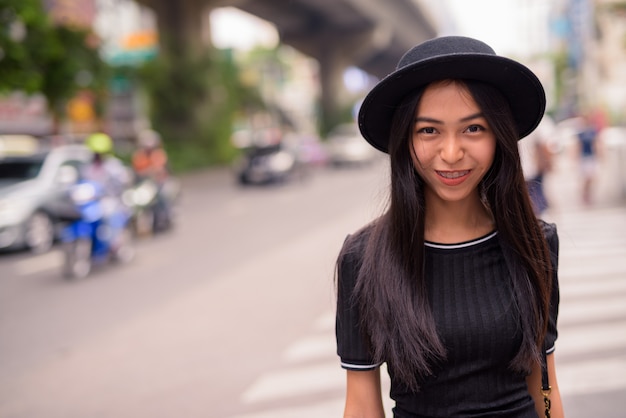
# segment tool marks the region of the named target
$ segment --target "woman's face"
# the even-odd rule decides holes
[[[496,139],[480,109],[465,86],[458,82],[448,80],[430,84],[425,90],[416,110],[414,128],[412,132],[412,159],[417,171],[426,184],[426,201],[437,199],[442,203],[462,202],[471,199],[479,199],[478,185],[489,169],[494,159],[496,147]]]

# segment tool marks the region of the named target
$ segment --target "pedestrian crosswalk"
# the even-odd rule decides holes
[[[624,396],[626,392],[626,206],[600,208],[578,208],[570,211],[560,210],[549,219],[557,224],[560,238],[560,258],[559,273],[561,297],[559,321],[559,333],[556,356],[559,384],[568,416],[572,418],[595,416],[621,417],[626,403]],[[613,404],[606,416],[593,411],[598,405],[596,396],[602,393],[618,394],[609,399]]]
[[[586,397],[592,398],[600,393],[626,393],[626,207],[562,210],[552,215],[548,214],[546,220],[557,223],[560,239],[560,263],[559,270],[561,298],[556,358],[560,388],[568,418],[589,417],[593,402],[580,402]],[[240,396],[241,409],[251,412],[225,418],[305,418],[338,417],[342,415],[345,389],[345,373],[340,367],[335,351],[334,326],[334,313],[329,311],[324,313],[310,326],[307,335],[287,346],[281,354],[281,366],[259,376]],[[391,416],[391,401],[384,395],[384,400],[387,416]],[[383,394],[388,393],[388,378],[383,370]],[[623,396],[613,396],[612,401],[626,405]],[[621,409],[603,416],[619,417]]]
[[[260,376],[256,380],[241,396],[240,401],[247,406],[252,407],[260,405],[258,412],[238,416],[232,418],[312,418],[338,416],[342,415],[344,374],[335,355],[334,324],[334,316],[332,312],[326,312],[319,317],[311,327],[310,334],[299,340],[295,341],[281,353],[282,367]],[[262,408],[269,404],[274,406]],[[302,400],[294,403],[294,399]]]

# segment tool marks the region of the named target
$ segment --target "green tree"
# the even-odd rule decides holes
[[[65,104],[80,89],[88,89],[95,93],[101,104],[106,88],[108,69],[100,57],[92,35],[88,30],[53,24],[44,10],[41,0],[0,0],[0,94],[18,90],[30,93],[40,92],[46,97],[50,111],[57,122],[65,116]]]
[[[0,0],[0,92],[20,90],[30,93],[38,91],[42,85],[44,76],[39,69],[39,63],[48,59],[49,49],[52,39],[53,28],[48,19],[42,7],[40,0]]]
[[[44,74],[40,89],[48,101],[50,110],[56,119],[64,118],[66,103],[81,89],[91,90],[96,98],[96,112],[101,111],[107,90],[107,84],[109,77],[109,69],[102,60],[97,49],[89,45],[89,40],[92,35],[87,30],[71,28],[66,26],[55,26],[49,52],[47,58],[40,63],[40,69]]]
[[[199,56],[183,50],[173,52],[168,49],[162,49],[157,58],[141,68],[138,74],[140,84],[147,93],[150,118],[155,129],[161,133],[174,170],[178,171],[191,169],[230,162],[238,152],[230,142],[235,116],[239,110],[249,107],[261,107],[262,103],[256,91],[246,87],[240,82],[238,69],[231,57],[229,52],[211,49]]]

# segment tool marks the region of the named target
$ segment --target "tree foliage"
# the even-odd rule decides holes
[[[41,92],[47,99],[51,112],[58,118],[63,116],[66,102],[80,89],[87,88],[101,97],[104,93],[108,72],[105,63],[101,60],[92,35],[89,30],[53,24],[44,10],[41,0],[0,0],[0,94],[18,90],[28,93]]]
[[[29,93],[38,91],[43,81],[43,74],[39,71],[38,63],[48,59],[50,52],[52,26],[43,10],[39,0],[0,0],[0,91],[24,90]]]
[[[237,152],[230,141],[235,115],[244,107],[261,107],[262,103],[256,90],[246,87],[240,82],[238,69],[227,51],[209,49],[200,56],[182,50],[174,51],[163,48],[157,58],[147,63],[139,72],[139,81],[148,95],[149,113],[152,124],[162,135],[174,169],[181,170],[228,162],[232,160]]]

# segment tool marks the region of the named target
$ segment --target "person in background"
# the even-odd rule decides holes
[[[348,377],[344,417],[384,418],[381,390],[380,366],[385,362],[390,378],[394,417],[545,417],[546,402],[551,402],[551,417],[563,418],[555,364],[558,306],[558,235],[555,227],[536,218],[526,187],[518,151],[518,140],[530,134],[544,117],[545,91],[536,76],[523,64],[498,55],[486,44],[472,38],[449,36],[432,39],[414,47],[403,56],[395,71],[380,81],[367,95],[359,111],[359,125],[362,135],[374,148],[389,154],[391,188],[388,207],[382,215],[347,237],[337,259],[337,309],[336,326],[337,352]]]
[[[126,212],[130,215],[130,209],[123,203],[122,196],[125,190],[130,186],[131,180],[131,176],[129,170],[122,161],[113,155],[114,145],[113,141],[110,136],[104,133],[93,133],[86,140],[86,145],[93,153],[93,158],[90,164],[86,164],[81,171],[81,176],[83,180],[94,182],[101,186],[108,203],[104,208],[103,222],[110,227],[112,248],[115,252],[118,239],[124,226],[114,221],[116,214]]]
[[[553,139],[555,130],[555,124],[550,116],[545,115],[538,127],[523,141],[519,142],[520,155],[524,176],[534,209],[537,216],[541,216],[549,206],[545,191],[544,182],[546,175],[552,170],[553,164],[553,155],[550,147],[550,143]]]
[[[583,124],[581,130],[577,133],[578,145],[578,152],[580,168],[582,179],[582,202],[586,205],[590,205],[593,200],[593,187],[597,171],[599,149],[598,138],[599,129],[594,122],[591,115],[585,114],[582,118]]]
[[[166,152],[163,148],[160,134],[152,129],[147,129],[140,132],[138,136],[138,147],[132,156],[132,166],[138,182],[148,179],[154,182],[157,188],[155,214],[154,231],[166,230],[172,225],[172,202],[175,198],[178,188],[177,183],[171,178],[168,165],[168,157]]]
[[[168,168],[168,156],[162,146],[162,141],[159,133],[150,129],[146,129],[139,133],[138,138],[138,147],[132,156],[132,167],[136,174],[141,178],[151,178],[161,185],[167,178],[169,173]]]
[[[93,157],[91,163],[83,167],[81,174],[84,179],[99,183],[104,189],[106,194],[117,199],[121,199],[122,194],[130,184],[131,179],[127,168],[120,159],[116,158],[113,153],[114,147],[113,141],[110,136],[104,133],[93,133],[86,140],[86,145],[93,153]]]

